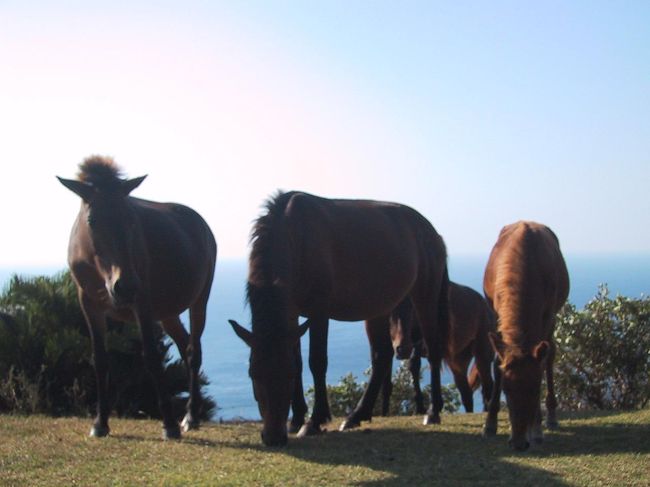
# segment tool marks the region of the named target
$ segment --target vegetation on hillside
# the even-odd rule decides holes
[[[568,303],[559,314],[556,327],[555,338],[558,348],[555,385],[560,408],[568,410],[575,409],[632,409],[645,407],[650,401],[650,297],[635,299],[623,296],[610,297],[607,287],[601,286],[596,296],[585,305],[584,309],[580,310]]]
[[[0,412],[43,413],[54,415],[87,415],[93,413],[96,400],[95,377],[92,364],[90,341],[85,320],[78,304],[76,287],[68,271],[51,277],[22,278],[14,275],[0,297]],[[139,331],[136,325],[109,322],[106,339],[110,370],[110,395],[112,408],[119,416],[159,418],[159,414],[155,391],[143,364]],[[158,328],[158,348],[164,367],[165,380],[173,396],[178,415],[182,415],[187,389],[187,376],[184,364],[179,360],[173,362],[168,352],[172,344]],[[216,406],[210,398],[205,398],[202,416],[206,419],[210,418]],[[203,386],[208,380],[202,377]]]

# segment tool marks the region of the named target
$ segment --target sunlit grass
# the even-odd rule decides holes
[[[90,421],[86,419],[8,416],[0,416],[0,484],[15,485],[363,485],[590,485],[650,485],[650,410],[623,413],[566,415],[561,418],[561,429],[548,434],[544,444],[522,454],[511,451],[507,445],[507,421],[502,418],[499,435],[491,440],[480,437],[483,414],[447,415],[440,426],[424,427],[416,417],[378,418],[358,430],[341,433],[336,431],[337,421],[330,426],[331,431],[322,436],[298,440],[291,438],[289,446],[281,449],[270,449],[262,446],[259,439],[260,425],[255,423],[205,425],[201,430],[187,434],[178,442],[165,442],[160,439],[161,429],[157,421],[111,419],[112,436],[102,439],[88,438]]]

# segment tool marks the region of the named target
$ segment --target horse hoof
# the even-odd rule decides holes
[[[299,432],[304,425],[304,423],[299,423],[293,424],[295,423],[290,423],[288,427],[288,433],[293,434],[295,434]]]
[[[92,437],[104,437],[108,436],[109,432],[109,430],[108,426],[93,426],[90,431],[89,436]]]
[[[497,432],[497,430],[496,426],[485,426],[483,430],[483,436],[487,438],[496,436]]]
[[[553,420],[551,421],[547,421],[546,424],[546,428],[550,430],[555,430],[559,429],[559,424],[557,421]]]
[[[425,415],[423,421],[423,425],[427,425],[440,424],[441,422],[440,417],[439,415],[427,414],[429,415]]]
[[[173,440],[180,439],[181,437],[181,431],[179,425],[174,425],[176,426],[168,427],[163,427],[163,429],[162,436],[163,440]]]
[[[199,428],[199,421],[194,420],[188,413],[183,419],[181,423],[181,427],[183,432],[187,432],[191,430],[198,430]]]
[[[341,424],[339,428],[339,431],[343,431],[356,428],[360,426],[360,422],[355,420],[345,419]]]
[[[300,429],[297,435],[297,438],[301,438],[309,436],[315,436],[321,434],[322,430],[317,426],[315,426],[310,423],[305,423]]]

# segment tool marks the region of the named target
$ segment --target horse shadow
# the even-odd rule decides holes
[[[361,467],[383,473],[387,479],[357,483],[354,485],[375,486],[421,485],[426,482],[442,485],[544,485],[550,487],[560,487],[571,485],[555,473],[532,466],[528,460],[535,459],[570,457],[586,454],[601,455],[616,453],[650,453],[650,425],[619,423],[605,425],[570,425],[547,434],[545,442],[524,453],[514,452],[507,444],[508,435],[507,428],[500,428],[501,433],[493,438],[483,438],[478,427],[475,432],[452,432],[421,429],[417,431],[398,428],[376,430],[367,428],[343,432],[331,431],[319,436],[300,439],[291,438],[288,446],[278,451],[302,461],[334,467],[344,465]],[[234,448],[253,449],[264,452],[270,449],[260,444],[228,442],[227,446]],[[467,424],[474,428],[475,423]]]

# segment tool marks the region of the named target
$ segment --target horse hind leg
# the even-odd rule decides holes
[[[304,392],[302,378],[303,365],[300,341],[295,345],[296,349],[295,357],[296,377],[294,384],[294,389],[291,403],[292,417],[288,428],[288,432],[294,434],[299,432],[305,422],[305,416],[308,410],[308,408],[304,396]]]
[[[181,431],[173,413],[170,393],[165,382],[162,358],[158,349],[154,333],[154,327],[156,324],[152,318],[150,311],[148,307],[144,307],[139,309],[136,315],[142,338],[143,354],[147,370],[154,384],[156,390],[160,412],[163,418],[163,439],[179,439],[181,435]]]
[[[439,323],[438,314],[439,299],[436,293],[434,298],[428,296],[422,297],[417,295],[413,295],[413,301],[421,328],[423,340],[427,349],[431,375],[431,395],[429,408],[423,420],[423,424],[427,425],[440,423],[440,414],[444,406],[444,402],[442,397],[440,369],[442,364],[443,350],[446,345],[439,327],[444,324]]]
[[[171,318],[166,319],[161,322],[164,330],[167,334],[173,340],[177,347],[180,355],[186,367],[190,384],[189,389],[191,393],[192,375],[192,365],[190,361],[190,355],[191,351],[190,342],[190,336],[185,329],[179,317],[176,316]],[[186,432],[195,427],[198,427],[198,424],[193,424],[186,422],[192,419],[186,416],[182,421],[181,426]]]
[[[202,403],[200,387],[200,371],[202,363],[202,356],[201,337],[205,326],[206,318],[206,312],[208,293],[205,293],[203,297],[190,307],[190,329],[189,344],[187,348],[187,360],[189,371],[189,396],[186,408],[186,414],[181,423],[182,430],[187,431],[199,428],[200,421],[199,420]]]
[[[380,389],[385,383],[386,377],[390,382],[390,370],[392,365],[393,353],[389,330],[389,323],[387,317],[384,317],[366,321],[366,330],[370,344],[372,369],[370,379],[361,399],[355,409],[341,425],[339,429],[342,431],[348,429],[360,426],[361,421],[371,421],[374,406]]]

